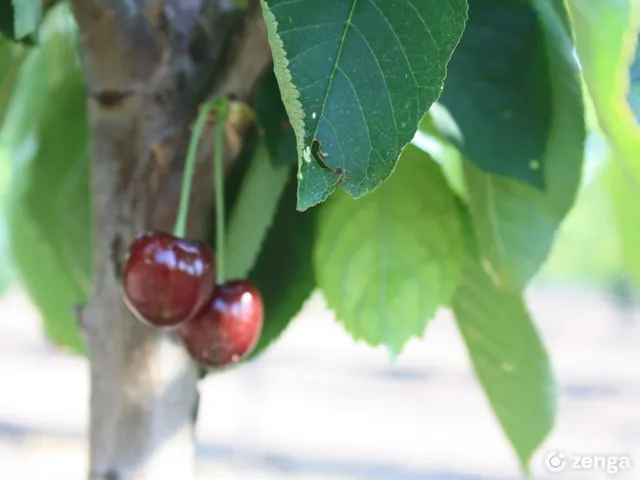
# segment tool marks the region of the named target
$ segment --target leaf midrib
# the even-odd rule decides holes
[[[342,34],[335,62],[333,64],[331,73],[329,77],[329,82],[323,99],[322,106],[318,120],[311,139],[312,140],[316,138],[320,123],[323,117],[326,106],[335,76],[341,57],[343,48],[346,41],[346,36],[351,24],[354,13],[359,0],[353,0],[352,6],[347,19],[345,23],[345,27]]]

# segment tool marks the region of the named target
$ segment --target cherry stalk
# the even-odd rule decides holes
[[[191,137],[184,169],[178,215],[173,234],[159,231],[151,231],[143,233],[130,245],[123,273],[122,282],[125,302],[136,317],[146,324],[161,328],[174,328],[191,319],[205,307],[215,286],[216,270],[213,254],[208,246],[201,242],[184,238],[186,230],[192,181],[197,155],[197,150],[210,110],[216,106],[216,101],[212,100],[206,103],[200,111]]]
[[[193,319],[181,325],[179,332],[186,349],[195,360],[206,367],[213,368],[230,365],[243,359],[255,348],[262,329],[264,315],[262,298],[254,285],[245,280],[226,282],[225,273],[225,224],[224,187],[223,158],[224,152],[224,121],[228,111],[228,103],[220,100],[216,109],[216,128],[214,154],[214,172],[215,178],[217,285],[206,307]]]

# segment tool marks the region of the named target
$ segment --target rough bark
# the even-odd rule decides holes
[[[152,227],[171,231],[176,217],[181,179],[189,133],[199,104],[207,95],[229,95],[246,100],[271,59],[259,6],[254,1],[246,11],[237,11],[230,0],[174,0],[158,1],[126,0],[72,0],[74,14],[79,25],[92,135],[92,182],[94,222],[94,286],[92,295],[81,315],[89,352],[91,381],[90,452],[90,479],[127,480],[187,479],[194,476],[194,420],[198,402],[196,368],[175,338],[144,326],[132,317],[122,301],[120,273],[128,245],[137,234]],[[213,179],[211,157],[213,135],[207,133],[200,152],[191,202],[188,231],[191,237],[203,237],[213,200]],[[232,165],[240,144],[226,149],[227,166]],[[236,125],[240,139],[247,132],[247,125]]]

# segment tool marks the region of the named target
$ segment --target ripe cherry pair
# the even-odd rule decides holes
[[[245,280],[236,280],[216,285],[216,264],[212,250],[202,242],[184,239],[162,231],[150,231],[139,236],[130,246],[122,279],[125,302],[138,319],[149,325],[167,330],[176,329],[191,357],[200,364],[212,368],[232,364],[246,357],[254,348],[259,338],[263,323],[263,302],[260,294],[253,284]]]

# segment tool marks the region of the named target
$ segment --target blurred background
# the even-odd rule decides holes
[[[423,339],[414,341],[392,362],[385,351],[354,343],[333,319],[319,293],[314,295],[284,335],[259,359],[238,369],[207,377],[201,384],[202,400],[198,425],[199,443],[198,457],[199,479],[238,480],[497,480],[521,478],[515,457],[473,375],[468,357],[449,311],[442,311],[430,324]],[[590,139],[582,189],[575,206],[560,230],[552,255],[527,293],[529,307],[552,359],[559,385],[559,410],[555,428],[532,462],[535,478],[640,479],[640,314],[633,285],[623,265],[606,179],[607,150],[595,133]],[[88,362],[50,344],[43,334],[40,317],[12,267],[8,249],[6,212],[22,157],[34,148],[29,134],[12,149],[1,141],[18,130],[12,119],[0,131],[0,419],[0,479],[81,479],[85,477],[88,406]],[[549,472],[544,460],[555,452],[570,457],[630,457],[639,467],[616,472],[599,469],[577,471],[569,463],[563,472]],[[49,55],[75,56],[74,43],[51,44]],[[16,100],[12,110],[14,115],[28,110]],[[48,73],[55,76],[60,58],[49,65]],[[64,20],[53,29],[59,33],[65,29]],[[0,91],[0,105],[6,92]]]

